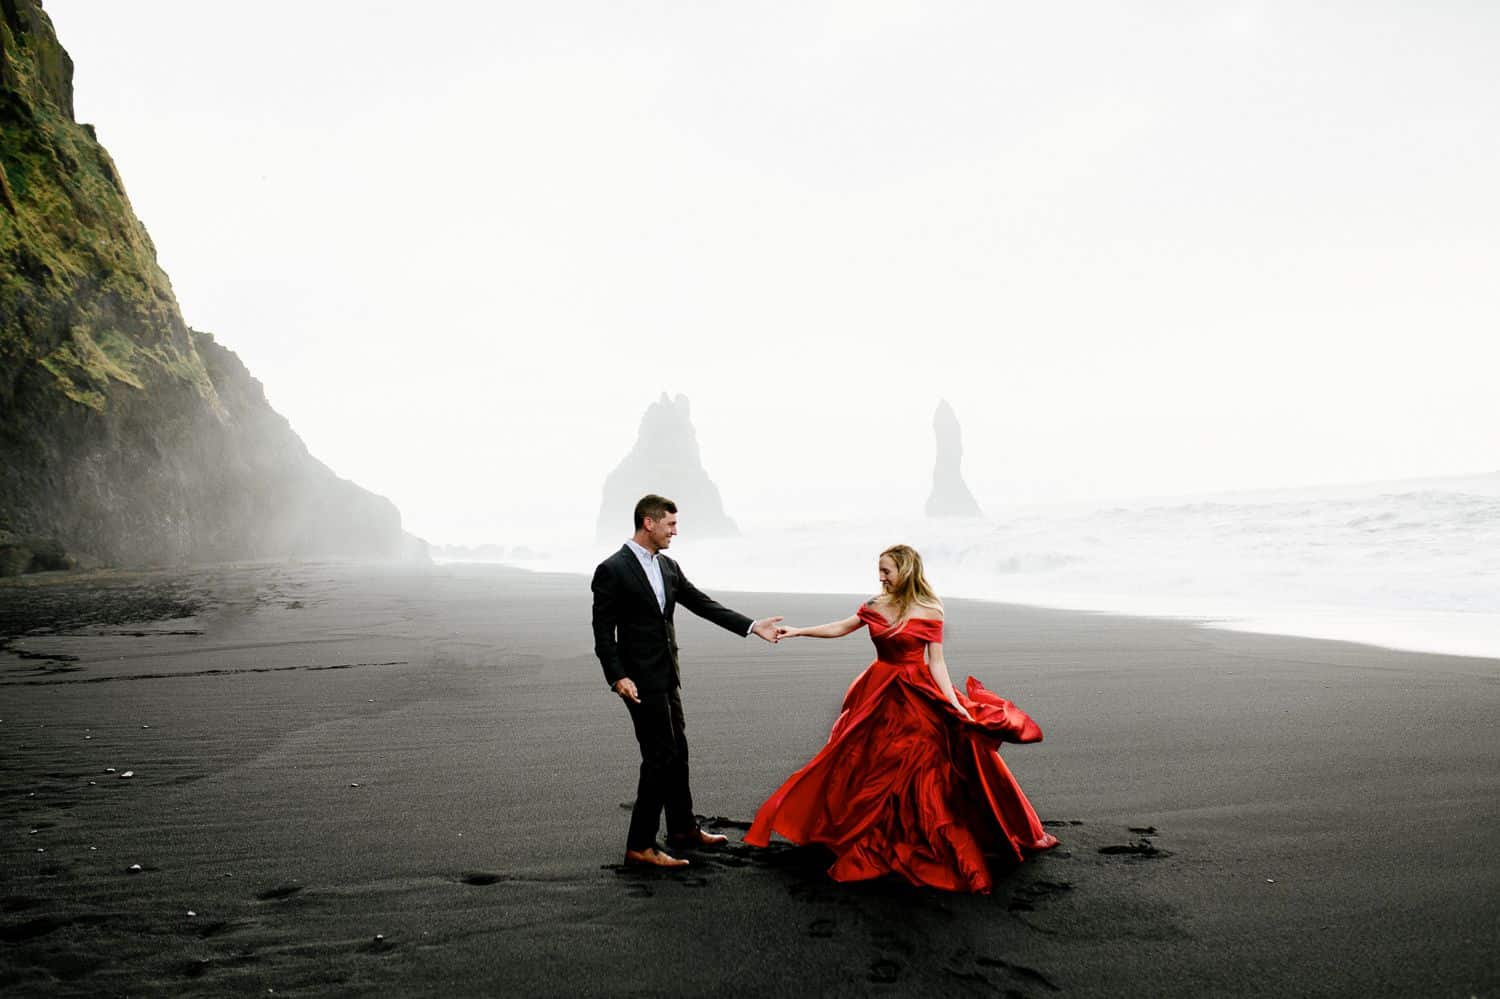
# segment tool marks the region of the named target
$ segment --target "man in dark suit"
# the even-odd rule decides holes
[[[677,508],[671,500],[650,493],[637,503],[634,513],[635,535],[597,567],[592,581],[595,648],[607,681],[628,707],[642,756],[638,789],[626,845],[625,864],[664,867],[685,867],[689,861],[672,856],[655,843],[661,815],[665,809],[669,844],[687,848],[723,844],[728,837],[707,832],[697,825],[689,785],[688,754],[680,689],[680,674],[673,613],[677,604],[739,635],[754,634],[768,642],[777,643],[779,616],[756,621],[721,605],[690,584],[676,562],[662,554],[677,532]]]

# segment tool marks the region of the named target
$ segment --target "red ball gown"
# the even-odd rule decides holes
[[[996,749],[998,742],[1041,742],[1041,728],[1014,704],[991,693],[971,676],[958,698],[974,719],[966,721],[939,691],[925,660],[926,645],[943,640],[941,620],[914,617],[895,630],[881,614],[866,606],[856,613],[869,628],[878,658],[851,683],[826,745],[762,804],[743,841],[754,846],[767,846],[773,832],[799,844],[823,844],[837,856],[828,874],[837,881],[855,881],[896,873],[915,884],[956,891],[989,892],[992,882],[985,855],[1020,861],[1026,853],[1056,846]]]

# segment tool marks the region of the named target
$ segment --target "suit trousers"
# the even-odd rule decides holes
[[[640,704],[624,699],[632,720],[642,759],[637,793],[627,839],[627,850],[644,850],[655,846],[661,815],[665,809],[668,834],[686,834],[697,828],[689,784],[688,750],[680,688],[662,692],[640,692]]]

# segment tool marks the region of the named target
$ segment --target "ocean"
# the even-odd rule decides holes
[[[908,543],[922,552],[928,577],[941,596],[1194,620],[1204,626],[1357,642],[1401,649],[1500,659],[1500,474],[1485,476],[1253,491],[1096,504],[1041,505],[990,510],[984,518],[937,521],[921,517],[811,522],[744,522],[739,538],[702,540],[679,534],[670,551],[701,589],[874,594],[879,550],[896,542]],[[541,571],[588,572],[614,545],[577,543],[536,548],[489,549],[490,559]]]

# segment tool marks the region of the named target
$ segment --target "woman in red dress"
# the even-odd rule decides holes
[[[762,804],[744,842],[767,847],[773,832],[799,844],[822,843],[837,856],[828,874],[836,880],[851,882],[895,873],[915,884],[956,891],[989,892],[992,883],[986,855],[1021,860],[1026,853],[1056,846],[996,750],[999,741],[1026,743],[1042,740],[1040,727],[1012,703],[992,694],[971,676],[963,693],[954,690],[943,658],[943,606],[924,577],[920,555],[907,545],[896,545],[881,553],[878,571],[883,592],[846,619],[809,628],[781,628],[781,637],[841,638],[868,624],[878,658],[851,683],[826,745]]]

